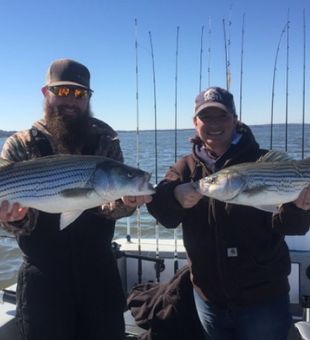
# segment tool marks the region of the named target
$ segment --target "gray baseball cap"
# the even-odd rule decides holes
[[[46,77],[46,86],[51,86],[68,85],[79,86],[90,90],[90,73],[87,67],[76,61],[69,59],[60,59],[56,60],[49,66]]]
[[[236,116],[236,111],[233,96],[231,93],[224,89],[219,87],[209,87],[209,88],[199,93],[195,100],[195,115],[200,113],[207,108],[214,107],[219,108]]]

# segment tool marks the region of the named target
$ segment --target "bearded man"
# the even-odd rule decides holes
[[[11,204],[7,201],[0,202],[0,220],[2,227],[16,235],[18,244],[24,255],[24,261],[19,271],[17,289],[17,322],[22,338],[26,340],[104,340],[120,340],[124,338],[124,323],[123,314],[125,302],[117,266],[111,247],[116,219],[132,214],[136,207],[151,200],[151,196],[126,197],[102,207],[87,210],[64,230],[59,231],[59,214],[52,214],[21,206],[18,202]],[[93,92],[90,87],[90,74],[88,69],[80,63],[69,59],[61,59],[53,62],[48,69],[46,83],[42,90],[44,97],[44,118],[34,123],[31,129],[17,132],[6,140],[1,157],[15,162],[55,154],[77,154],[100,155],[119,161],[124,161],[117,133],[107,124],[91,116],[90,99]]]

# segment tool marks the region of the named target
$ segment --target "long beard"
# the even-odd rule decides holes
[[[92,115],[89,108],[83,112],[76,107],[76,114],[72,116],[62,114],[62,106],[56,107],[50,106],[46,101],[45,106],[45,118],[48,131],[51,133],[60,153],[81,153],[84,145],[86,144],[88,137],[90,133],[90,126],[89,119]]]

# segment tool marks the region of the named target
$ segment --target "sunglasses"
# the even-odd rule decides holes
[[[87,89],[77,87],[61,86],[48,86],[47,89],[53,93],[55,95],[59,97],[66,97],[70,95],[74,95],[75,98],[83,98],[87,97],[90,98],[92,94],[92,91]]]

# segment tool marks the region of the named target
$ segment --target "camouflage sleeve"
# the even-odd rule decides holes
[[[108,219],[113,219],[115,220],[124,217],[132,215],[133,213],[136,209],[134,208],[128,207],[124,205],[123,201],[121,199],[105,204],[101,207],[101,214],[102,214]],[[120,143],[119,139],[114,138],[111,144],[111,148],[108,157],[115,159],[115,160],[123,162],[123,155],[121,150]]]
[[[117,136],[111,142],[111,149],[110,149],[108,154],[107,155],[108,157],[121,162],[124,162],[124,159],[122,151],[120,145],[120,141]]]
[[[27,153],[24,147],[24,145],[21,138],[20,138],[19,134],[16,133],[8,138],[5,142],[3,146],[1,154],[1,158],[2,158],[13,161],[21,161],[27,159]]]
[[[2,223],[0,224],[3,229],[10,233],[14,234],[15,236],[22,235],[30,235],[33,230],[34,230],[38,217],[38,211],[34,209],[29,209],[26,215],[22,220],[14,222],[6,223]]]
[[[136,208],[132,208],[124,205],[123,201],[120,199],[113,202],[110,202],[105,204],[100,207],[100,214],[104,215],[107,219],[111,219],[115,220],[118,219],[132,215]]]
[[[1,157],[8,160],[15,161],[21,161],[29,158],[29,150],[25,146],[25,142],[28,138],[27,131],[22,131],[11,136],[6,140],[1,153]],[[38,216],[38,212],[34,209],[29,209],[24,219],[20,221],[5,223],[0,224],[1,227],[8,232],[12,233],[15,235],[29,235],[35,227]]]
[[[93,132],[96,141],[95,152],[96,155],[100,155],[111,158],[118,161],[123,162],[123,156],[117,132],[114,129],[104,122],[94,118],[92,118],[92,122]]]
[[[116,133],[116,132],[113,134],[105,135],[101,135],[99,139],[99,142],[97,147],[96,154],[111,158],[118,161],[123,162],[124,160],[122,151],[120,145],[120,141]]]
[[[96,124],[101,130],[101,135],[99,140],[99,144],[96,153],[113,159],[122,162],[124,161],[123,154],[121,148],[119,139],[116,131],[106,124],[97,120]],[[114,220],[131,215],[137,209],[125,206],[121,199],[112,202],[106,203],[100,207],[100,214],[104,215],[108,219],[114,219]]]

